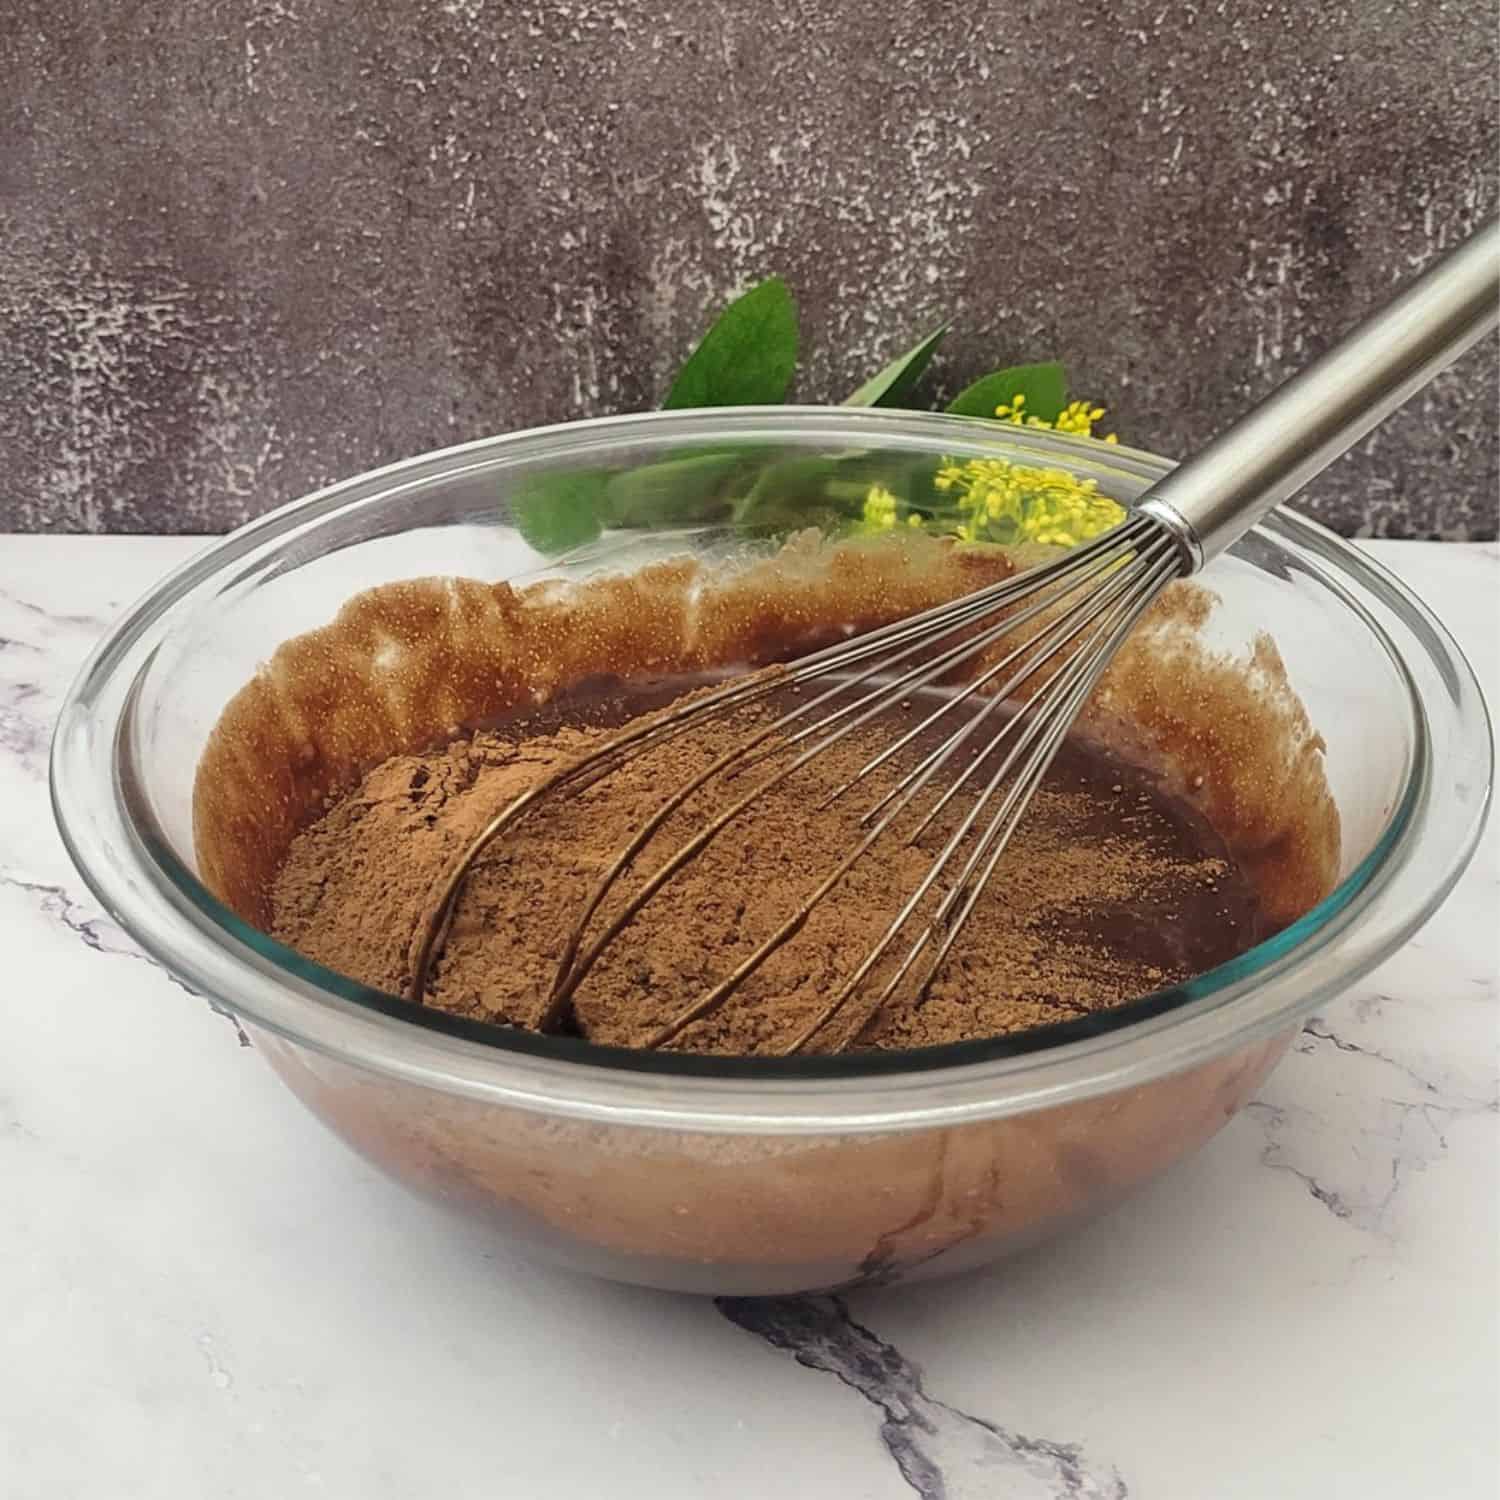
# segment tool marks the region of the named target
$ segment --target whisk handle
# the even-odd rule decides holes
[[[1136,507],[1156,517],[1178,536],[1195,571],[1232,544],[1275,505],[1291,496],[1500,322],[1500,220],[1485,225],[1335,345],[1152,488]]]

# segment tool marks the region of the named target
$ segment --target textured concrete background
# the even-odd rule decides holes
[[[431,447],[523,425],[652,405],[713,307],[737,286],[779,269],[799,294],[808,351],[800,398],[837,398],[944,309],[960,319],[936,373],[940,392],[997,363],[1061,354],[1131,443],[1183,453],[1490,210],[1497,201],[1497,11],[1493,0],[1061,4],[806,0],[730,7],[712,0],[518,4],[511,0],[4,0],[0,8],[0,529],[211,530],[227,527],[322,482]],[[1320,484],[1308,507],[1344,530],[1398,535],[1495,536],[1497,489],[1496,356],[1478,351]]]

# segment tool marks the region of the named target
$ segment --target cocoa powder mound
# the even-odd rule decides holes
[[[879,995],[948,884],[938,882],[887,957],[805,1050],[902,1049],[1006,1033],[1089,1014],[1193,976],[1241,952],[1265,934],[1255,890],[1199,813],[1099,746],[1068,744],[993,873],[948,960],[924,989],[922,961],[882,1004]],[[748,814],[729,824],[604,950],[575,993],[570,1027],[593,1041],[637,1047],[727,976],[781,926],[869,831],[860,821],[910,768],[916,747],[882,767],[829,807],[819,806],[914,721],[910,717],[854,732],[790,775],[786,755],[714,784],[673,816],[596,913],[587,932],[597,935],[667,856],[751,786],[767,782]],[[636,702],[616,689],[526,723],[470,734],[434,752],[390,757],[297,836],[272,888],[273,935],[318,962],[386,992],[406,993],[418,945],[444,876],[488,821],[532,782],[611,735]],[[635,831],[672,790],[764,722],[765,709],[718,721],[657,747],[582,791],[546,801],[482,854],[466,881],[428,987],[425,1003],[455,1014],[521,1028],[539,1024],[564,943],[594,885]],[[918,799],[808,916],[805,925],[715,1011],[686,1027],[669,1046],[725,1056],[779,1054],[827,1007],[921,882],[987,776],[981,770],[914,844],[907,840],[934,798]]]

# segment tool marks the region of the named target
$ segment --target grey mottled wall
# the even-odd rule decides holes
[[[226,527],[322,482],[419,450],[512,427],[652,404],[713,305],[734,287],[779,268],[798,291],[811,358],[799,387],[803,399],[836,398],[941,308],[960,318],[937,374],[947,388],[997,362],[1062,354],[1130,441],[1176,454],[1200,439],[1496,204],[1496,7],[1492,0],[1404,0],[946,4],[928,0],[777,0],[773,3],[459,0],[5,0],[0,9],[0,527],[194,531]],[[1496,349],[1476,353],[1320,485],[1311,507],[1344,530],[1457,537],[1496,534]]]

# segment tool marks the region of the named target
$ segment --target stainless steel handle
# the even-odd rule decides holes
[[[1179,537],[1195,571],[1232,544],[1273,507],[1293,494],[1500,322],[1500,220],[1490,221],[1379,311],[1152,488],[1136,507],[1157,517]]]

